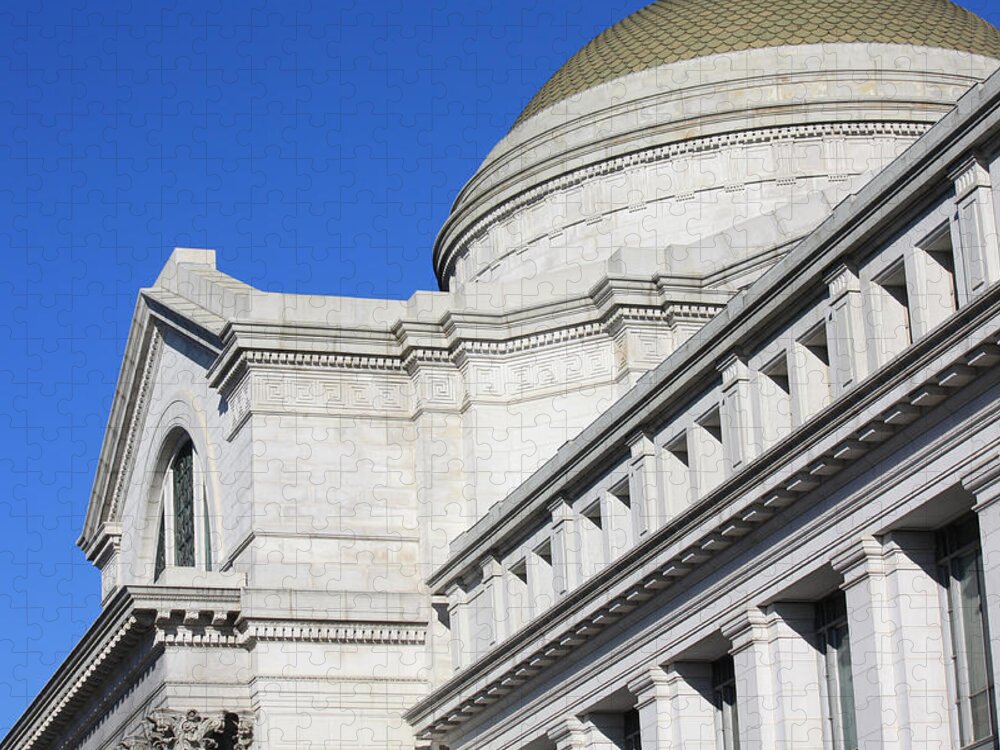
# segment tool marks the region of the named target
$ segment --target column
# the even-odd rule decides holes
[[[751,401],[749,371],[744,359],[732,354],[725,358],[719,367],[722,375],[722,400],[720,406],[722,427],[723,445],[726,458],[726,474],[729,475],[738,471],[756,456],[760,449],[760,443],[751,414]]]
[[[456,671],[471,661],[468,656],[471,652],[471,633],[466,619],[467,615],[465,608],[467,602],[465,593],[461,586],[453,583],[446,592],[448,603],[447,609],[449,618],[450,643],[453,666]]]
[[[637,698],[636,708],[639,714],[641,745],[644,750],[667,750],[676,746],[671,743],[670,733],[672,726],[670,710],[670,693],[667,683],[667,673],[661,668],[655,665],[638,678],[628,684],[629,691]]]
[[[668,747],[684,750],[715,750],[717,737],[714,706],[712,700],[711,664],[702,662],[678,662],[669,666],[666,671],[667,680],[666,686],[670,696],[671,743]]]
[[[736,683],[737,710],[740,728],[739,741],[741,750],[771,750],[776,747],[777,735],[777,719],[775,708],[773,664],[768,641],[768,626],[763,613],[758,608],[751,608],[724,625],[722,629],[723,636],[731,641]]]
[[[859,750],[892,750],[899,746],[899,722],[894,697],[895,681],[892,660],[893,625],[888,600],[881,545],[876,539],[870,537],[831,561],[835,570],[844,576],[842,587],[846,595],[851,652],[851,670],[854,694]]]
[[[833,397],[835,398],[865,377],[868,371],[867,337],[864,328],[860,282],[856,272],[846,265],[840,265],[826,278],[829,288],[829,308],[827,318],[827,329]]]
[[[642,744],[643,750],[716,750],[717,735],[715,706],[712,701],[711,663],[702,662],[676,662],[664,668],[654,667],[629,684],[629,689],[637,698]]]
[[[582,564],[582,552],[577,515],[567,500],[559,497],[550,505],[549,510],[552,517],[552,539],[553,579],[554,589],[557,597],[572,590],[578,586],[583,577]]]
[[[491,555],[481,561],[483,597],[489,609],[489,616],[492,626],[490,630],[488,646],[492,646],[504,640],[510,632],[505,599],[504,572],[503,566],[497,558]]]
[[[1000,644],[1000,456],[994,455],[990,461],[962,481],[963,486],[975,497],[974,510],[978,516],[983,563],[984,595],[987,625],[989,629],[988,640],[994,646],[991,650],[993,680],[995,686],[1000,675],[1000,648],[995,644]],[[993,727],[1000,727],[1000,713],[994,705]]]
[[[956,256],[956,277],[960,306],[966,303],[989,286],[1000,279],[1000,257],[996,226],[996,216],[989,171],[976,157],[972,157],[952,173],[955,188],[956,224],[952,235]]]
[[[652,437],[646,433],[640,433],[630,440],[629,487],[635,525],[635,539],[640,539],[649,532],[662,526],[667,520],[666,509],[659,483],[659,475],[656,448]]]
[[[584,729],[583,723],[575,717],[570,716],[563,719],[553,728],[547,732],[548,738],[553,741],[557,750],[585,750],[587,738]]]
[[[949,666],[943,636],[945,625],[942,615],[940,586],[937,573],[935,535],[931,532],[899,532],[891,532],[883,540],[883,549],[887,602],[893,627],[892,658],[895,681],[893,693],[896,699],[900,728],[900,747],[909,750],[937,750],[958,745],[951,739],[951,726],[947,718],[952,708],[947,686]]]
[[[624,735],[622,714],[616,713],[591,713],[582,717],[585,737],[585,747],[589,750],[621,750]]]
[[[740,732],[740,750],[769,750],[777,748],[823,747],[823,713],[820,698],[821,672],[812,634],[815,627],[815,610],[811,604],[775,603],[763,610],[753,608],[723,627],[723,634],[732,641]]]
[[[951,706],[947,688],[948,680],[939,584],[936,577],[934,535],[927,532],[892,532],[881,544],[873,538],[862,539],[856,547],[834,559],[833,564],[844,576],[843,587],[847,601],[858,739],[861,750],[900,748],[930,750],[953,746],[948,718]]]

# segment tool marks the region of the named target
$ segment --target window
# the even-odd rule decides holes
[[[715,710],[717,742],[716,747],[720,750],[739,750],[739,727],[736,700],[736,688],[733,657],[729,656],[712,663],[712,699]]]
[[[977,518],[971,517],[944,529],[938,536],[938,562],[942,583],[946,592],[948,626],[945,635],[949,640],[955,680],[955,706],[962,747],[990,738],[994,730],[991,719],[995,697],[983,603],[983,570]]]
[[[758,392],[761,402],[761,426],[765,449],[774,444],[790,433],[792,426],[791,401],[791,391],[786,352],[782,351],[780,355],[760,369],[759,388]]]
[[[154,580],[159,578],[168,567],[211,569],[211,538],[206,494],[201,486],[193,443],[185,438],[170,459],[162,479],[154,569]]]
[[[634,709],[625,713],[623,717],[623,739],[622,750],[642,750],[639,712]]]
[[[607,508],[608,527],[606,531],[608,535],[608,546],[611,559],[616,558],[629,549],[633,545],[634,537],[634,520],[628,480],[627,478],[611,488],[605,500]]]
[[[822,657],[826,689],[827,723],[834,750],[856,750],[858,746],[855,714],[850,643],[847,621],[846,598],[842,591],[817,604],[817,645]]]
[[[875,311],[873,337],[880,346],[881,362],[885,362],[897,355],[912,343],[907,280],[903,262],[899,261],[875,280],[872,286],[872,301]]]
[[[662,456],[667,499],[672,513],[680,513],[693,501],[687,433],[683,432],[665,445]]]
[[[725,475],[725,463],[723,445],[722,427],[720,410],[717,405],[700,418],[694,425],[695,451],[694,455],[698,497],[702,497],[721,483]]]
[[[581,514],[580,526],[581,534],[581,549],[586,566],[587,575],[593,575],[602,569],[606,563],[604,532],[604,520],[602,516],[601,502],[598,500],[585,507]]]
[[[506,579],[507,589],[507,602],[508,608],[507,615],[511,634],[532,619],[531,604],[529,594],[527,560],[523,558],[516,563],[510,566],[508,575]]]
[[[924,281],[924,300],[921,300],[925,312],[927,329],[932,328],[957,310],[958,295],[955,273],[955,260],[951,237],[950,223],[945,223],[919,244],[915,251],[915,261],[923,265]]]
[[[830,360],[825,323],[821,323],[796,342],[796,384],[795,382],[797,422],[803,423],[830,403],[831,393]]]

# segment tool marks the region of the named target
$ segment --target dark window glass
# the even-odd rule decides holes
[[[191,443],[186,443],[177,454],[172,465],[173,485],[175,566],[193,567],[195,563],[194,500],[193,469],[193,455]]]
[[[961,742],[965,746],[987,739],[993,734],[992,716],[995,697],[983,603],[983,569],[977,519],[973,516],[945,529],[938,537],[939,567],[943,584],[947,590],[948,622],[957,693],[955,699]]]
[[[851,663],[850,639],[847,624],[846,596],[841,592],[820,602],[817,606],[817,630],[818,646],[823,657],[827,694],[828,719],[835,750],[856,750],[858,746]]]
[[[625,713],[623,720],[623,731],[624,737],[623,750],[642,750],[641,743],[640,720],[638,711],[634,709]]]
[[[207,493],[203,492],[203,519],[205,566],[205,570],[212,570],[211,534],[207,500]]]
[[[164,511],[161,505],[159,520],[155,559],[154,580],[159,578],[166,566],[165,533],[165,526]]]
[[[712,671],[713,689],[713,701],[716,711],[716,722],[718,738],[717,746],[722,750],[739,750],[739,726],[736,702],[736,688],[733,658],[729,656],[714,662]]]

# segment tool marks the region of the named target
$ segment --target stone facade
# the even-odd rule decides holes
[[[970,651],[977,619],[956,637],[954,596],[977,596],[991,623],[1000,622],[996,567],[1000,562],[1000,369],[1000,198],[1000,77],[988,55],[908,45],[849,43],[745,50],[712,59],[674,61],[602,84],[526,118],[497,146],[462,192],[433,252],[442,292],[421,292],[402,302],[263,293],[218,271],[211,250],[176,249],[152,286],[140,292],[80,546],[102,573],[103,613],[2,744],[6,748],[513,748],[730,748],[960,748],[996,735],[997,713],[977,675],[993,675],[1000,650]],[[969,560],[980,560],[982,575],[968,578]]]

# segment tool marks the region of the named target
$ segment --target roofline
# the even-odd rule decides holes
[[[985,82],[972,87],[952,111],[856,194],[842,201],[831,216],[761,278],[727,304],[723,311],[667,358],[659,367],[645,374],[629,392],[567,444],[511,494],[454,541],[449,557],[428,579],[428,587],[438,593],[463,576],[478,560],[518,531],[524,518],[543,511],[583,469],[621,450],[629,437],[658,421],[680,401],[683,394],[696,389],[709,370],[714,376],[715,364],[778,318],[791,315],[784,303],[795,289],[821,280],[856,247],[887,231],[903,211],[940,193],[942,181],[961,160],[1000,131],[1000,73],[995,73]]]

